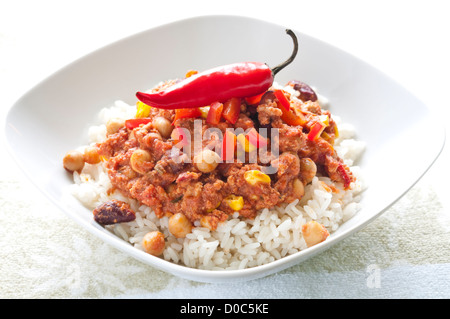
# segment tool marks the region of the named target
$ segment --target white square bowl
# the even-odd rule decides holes
[[[62,166],[62,158],[67,151],[87,143],[87,127],[97,124],[97,114],[101,108],[109,106],[117,99],[131,104],[135,103],[135,91],[148,89],[160,81],[178,77],[189,69],[204,70],[215,66],[242,61],[262,61],[273,67],[289,56],[292,48],[291,38],[285,35],[285,27],[250,18],[230,16],[208,16],[184,20],[152,29],[116,42],[79,59],[43,81],[19,99],[9,111],[6,122],[6,139],[13,156],[29,178],[51,201],[89,231],[115,247],[152,266],[181,277],[202,282],[228,282],[232,280],[249,280],[265,276],[292,266],[326,249],[362,228],[383,212],[413,186],[427,170],[438,156],[444,144],[444,126],[431,113],[424,103],[385,75],[357,58],[336,48],[294,30],[299,39],[299,54],[294,62],[278,74],[275,80],[282,85],[292,79],[301,80],[315,87],[330,100],[332,113],[355,126],[359,139],[367,143],[367,148],[359,164],[369,184],[361,202],[363,208],[358,214],[344,224],[324,242],[305,250],[265,265],[244,270],[214,271],[194,269],[174,264],[138,250],[93,222],[92,212],[73,199],[66,197],[64,190],[73,182]]]

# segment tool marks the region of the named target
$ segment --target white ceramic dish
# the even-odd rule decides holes
[[[302,80],[315,87],[331,101],[331,111],[356,127],[359,139],[367,142],[367,149],[360,163],[369,184],[362,201],[363,209],[324,242],[313,247],[269,264],[250,269],[230,271],[208,271],[189,268],[171,263],[139,251],[94,223],[91,212],[74,199],[67,198],[63,190],[73,181],[62,167],[62,158],[67,151],[87,142],[87,127],[97,123],[96,116],[99,110],[119,99],[131,104],[135,102],[135,92],[149,88],[162,80],[178,77],[189,69],[203,70],[219,65],[242,61],[263,61],[272,67],[289,56],[292,46],[291,39],[284,34],[285,27],[243,17],[225,16],[193,18],[155,28],[119,41],[79,59],[37,85],[16,102],[7,116],[6,137],[11,153],[33,183],[55,204],[85,228],[110,244],[149,265],[187,279],[205,282],[227,282],[231,280],[249,280],[268,275],[292,266],[328,248],[362,228],[382,213],[418,181],[438,156],[444,144],[444,130],[423,102],[373,67],[342,51],[295,30],[300,42],[299,54],[293,63],[277,75],[276,82],[283,83],[291,79]],[[427,136],[432,131],[432,139]]]

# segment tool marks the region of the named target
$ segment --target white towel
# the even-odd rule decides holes
[[[197,283],[175,277],[144,264],[110,246],[88,232],[48,202],[22,175],[14,166],[0,165],[0,207],[1,257],[0,298],[110,298],[136,297],[167,298],[184,298],[188,295],[193,298],[450,298],[450,219],[428,177],[421,181],[391,208],[361,231],[337,244],[328,250],[300,264],[276,274],[263,278],[242,283],[218,284]],[[14,163],[3,160],[9,165]]]

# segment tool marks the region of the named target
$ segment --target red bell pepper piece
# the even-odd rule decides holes
[[[274,93],[276,97],[280,103],[283,108],[284,106],[285,111],[289,111],[290,109],[290,103],[288,99],[286,97],[283,91],[279,89],[275,90],[274,89]]]
[[[278,101],[277,100],[277,104],[278,108],[282,111],[282,115],[281,118],[286,124],[293,126],[297,126],[299,125],[303,126],[306,122],[306,121],[302,113],[295,113],[290,107],[290,103],[289,101],[284,94],[282,90],[274,90],[273,92]]]
[[[255,96],[247,97],[246,96],[245,100],[248,105],[254,105],[258,104],[261,100],[261,99],[265,92],[262,93]]]
[[[257,132],[255,128],[253,128],[247,133],[246,138],[249,142],[257,147],[257,148],[267,146],[268,144],[267,139],[262,136]]]
[[[235,153],[236,143],[237,138],[235,134],[228,130],[226,130],[223,138],[222,145],[222,160],[225,162],[233,162],[234,157]]]
[[[208,112],[207,118],[206,119],[206,123],[215,125],[219,124],[220,121],[222,116],[223,108],[223,104],[219,102],[215,102],[213,103],[212,103]]]
[[[292,126],[296,126],[300,125],[303,126],[306,122],[305,118],[304,117],[302,113],[297,114],[292,110],[287,110],[282,106],[278,106],[281,110],[282,111],[282,115],[280,118],[287,124]]]
[[[307,136],[307,137],[310,141],[314,141],[317,137],[318,138],[325,128],[326,126],[326,124],[320,121],[316,121],[311,127],[310,131]]]
[[[172,124],[174,124],[178,119],[187,118],[196,118],[201,116],[201,111],[198,109],[200,108],[185,108],[181,109],[176,109],[175,112],[175,116],[174,120]]]
[[[223,112],[222,114],[223,118],[232,124],[235,124],[237,120],[239,117],[241,105],[241,100],[238,98],[231,98],[224,103],[223,108]]]
[[[146,124],[152,121],[152,119],[148,118],[141,118],[137,119],[129,119],[125,121],[125,126],[129,129],[131,130],[137,127],[142,124]]]

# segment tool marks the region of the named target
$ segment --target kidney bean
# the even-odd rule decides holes
[[[93,210],[94,220],[103,225],[109,225],[119,223],[132,221],[136,219],[135,213],[130,207],[127,203],[117,200],[113,199],[102,204]]]
[[[295,80],[292,80],[287,83],[289,84],[292,88],[300,93],[299,99],[300,99],[305,102],[308,101],[313,101],[311,102],[317,101],[317,96],[313,89],[310,86],[303,82]]]

